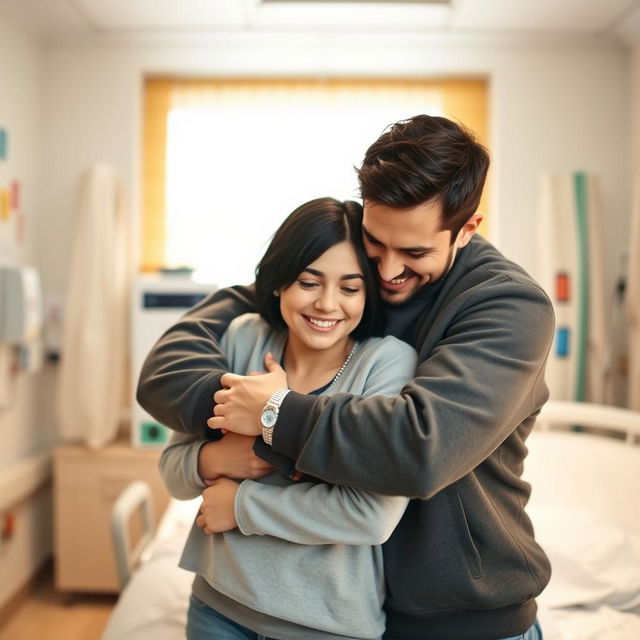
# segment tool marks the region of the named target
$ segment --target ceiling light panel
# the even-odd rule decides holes
[[[145,31],[161,29],[178,31],[186,29],[224,29],[245,26],[247,21],[246,3],[240,0],[68,0],[92,25],[95,29],[114,32],[123,31]]]
[[[393,27],[412,28],[445,28],[449,23],[451,12],[450,3],[418,2],[403,3],[395,2],[325,2],[311,1],[307,2],[281,1],[255,2],[250,17],[252,24],[259,27],[292,27],[307,26],[341,28]]]

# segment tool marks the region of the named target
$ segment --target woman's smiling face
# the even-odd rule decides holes
[[[351,243],[344,241],[333,246],[302,271],[291,285],[280,290],[280,312],[289,329],[289,339],[296,339],[309,348],[323,351],[347,340],[361,320],[365,306],[366,296],[364,276]]]

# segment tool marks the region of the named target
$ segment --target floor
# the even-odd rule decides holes
[[[99,640],[111,611],[116,601],[116,595],[75,595],[71,597],[58,593],[53,586],[53,577],[51,571],[44,571],[40,575],[37,585],[17,611],[0,628],[0,640],[40,640],[45,637],[49,640]]]

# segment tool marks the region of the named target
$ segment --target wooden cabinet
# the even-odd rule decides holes
[[[93,451],[82,445],[64,445],[56,448],[53,455],[54,493],[54,528],[55,584],[58,590],[70,592],[118,592],[119,588],[111,537],[111,508],[119,493],[131,482],[138,480],[146,481],[151,487],[154,499],[154,511],[156,523],[167,505],[169,497],[158,472],[159,450],[135,450],[126,442],[117,442],[98,451]]]

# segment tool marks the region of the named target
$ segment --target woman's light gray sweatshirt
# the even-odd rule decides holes
[[[343,486],[306,482],[293,483],[273,473],[257,481],[241,481],[234,503],[238,529],[219,534],[207,535],[194,523],[179,565],[200,575],[210,587],[203,593],[203,581],[196,578],[197,596],[226,615],[259,633],[288,640],[335,637],[376,638],[384,632],[384,583],[381,544],[389,537],[402,516],[408,501],[405,497],[389,496]],[[362,395],[395,395],[415,373],[416,352],[405,343],[388,336],[358,343],[349,364],[328,393],[347,392]],[[281,360],[287,332],[275,332],[255,313],[235,318],[222,338],[221,347],[228,358],[232,371],[243,374],[253,370],[262,370],[264,354],[270,350],[277,360]],[[205,487],[197,472],[198,452],[204,442],[190,435],[176,432],[161,457],[160,470],[169,490],[176,498],[189,499],[201,494]]]

